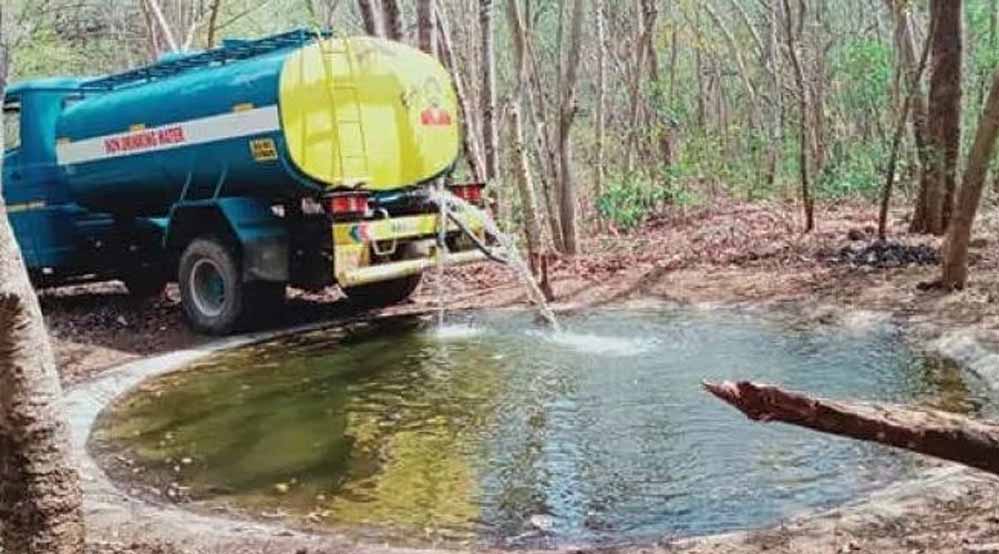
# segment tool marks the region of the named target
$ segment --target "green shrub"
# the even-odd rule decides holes
[[[888,160],[888,150],[884,145],[877,143],[866,143],[858,141],[849,143],[837,143],[831,151],[822,174],[818,177],[816,195],[821,198],[837,199],[851,197],[876,198],[883,182]]]
[[[627,230],[638,227],[666,205],[687,205],[695,202],[695,196],[679,184],[680,180],[675,177],[678,170],[663,168],[652,178],[640,173],[613,175],[609,177],[606,189],[596,200],[597,209],[601,216],[619,228]]]

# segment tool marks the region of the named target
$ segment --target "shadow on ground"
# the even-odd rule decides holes
[[[110,282],[43,290],[38,295],[54,345],[63,381],[70,384],[82,381],[109,368],[135,359],[197,346],[214,338],[196,334],[187,324],[181,310],[179,292],[172,285],[162,297],[144,301],[133,299],[119,283]],[[265,331],[340,320],[365,315],[334,289],[316,295],[291,289],[285,307],[265,320],[256,322],[246,331]]]

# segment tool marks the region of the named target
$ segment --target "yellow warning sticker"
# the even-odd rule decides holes
[[[255,139],[250,141],[251,152],[256,162],[263,162],[276,161],[278,157],[276,146],[274,140],[270,138],[264,138],[262,139]]]

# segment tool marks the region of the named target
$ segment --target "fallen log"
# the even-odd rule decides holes
[[[704,383],[703,387],[710,393],[738,409],[752,420],[762,422],[776,421],[864,441],[875,442],[963,464],[999,476],[999,424],[984,423],[962,416],[930,409],[831,401],[810,397],[804,394],[786,391],[774,386],[744,382]]]

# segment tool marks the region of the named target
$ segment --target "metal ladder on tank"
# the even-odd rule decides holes
[[[323,64],[330,101],[331,124],[340,171],[340,181],[334,186],[354,188],[371,181],[370,167],[360,94],[357,79],[356,59],[348,37],[337,38],[342,44],[343,48],[335,48],[330,40],[325,39],[322,33],[317,33],[317,43]],[[344,129],[355,128],[360,141],[359,148],[354,151],[347,151],[344,136]],[[346,58],[347,80],[339,80],[335,78],[334,61],[339,56]],[[338,101],[344,95],[337,92],[345,93],[349,98],[348,102],[353,106],[353,117],[342,117],[343,108]],[[348,175],[348,164],[358,164],[362,174]]]

